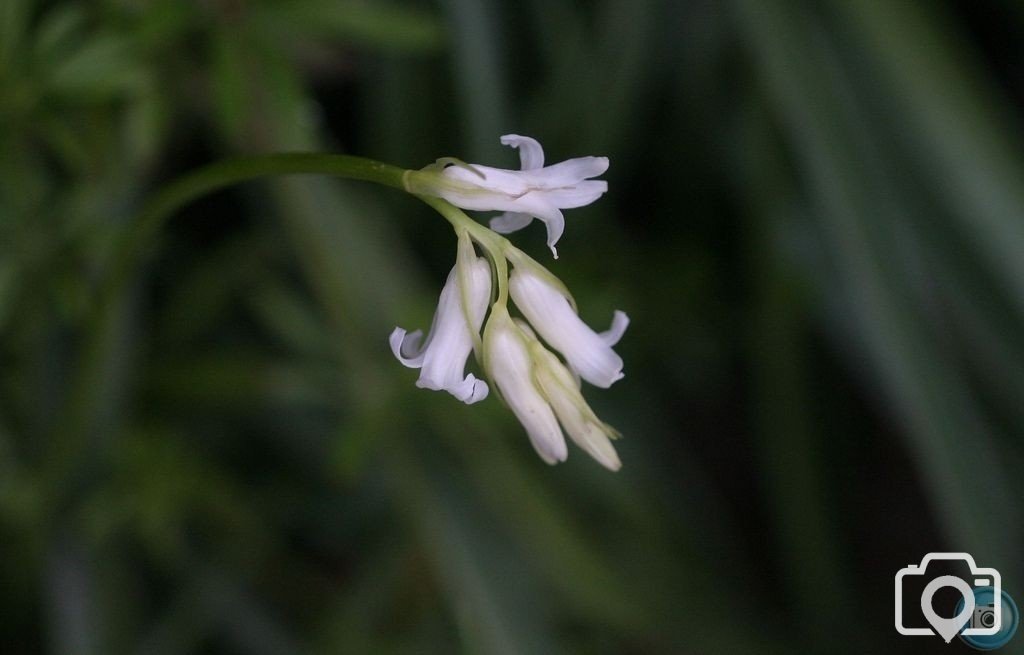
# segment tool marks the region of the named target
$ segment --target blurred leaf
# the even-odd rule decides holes
[[[190,568],[190,575],[160,621],[155,624],[135,652],[139,655],[168,655],[186,652],[196,652],[208,647],[214,635],[219,636],[218,645],[222,643],[233,652],[251,653],[255,655],[283,655],[309,652],[244,585],[225,574],[220,567],[205,562],[194,562]]]
[[[583,615],[595,617],[610,625],[634,628],[643,622],[637,606],[626,595],[624,582],[616,576],[612,565],[600,557],[596,548],[579,529],[566,506],[557,502],[545,485],[521,461],[503,441],[496,441],[483,450],[464,443],[458,433],[450,437],[462,445],[476,486],[494,513],[508,523],[552,585],[563,596],[566,603]],[[469,425],[473,441],[490,432],[487,426],[489,420],[476,420]],[[437,434],[445,434],[449,413],[435,410],[433,417]]]
[[[240,234],[221,247],[204,254],[203,260],[192,264],[188,269],[177,275],[159,319],[158,329],[166,339],[180,342],[195,340],[212,331],[230,317],[233,306],[240,303],[256,278],[273,273],[273,258],[259,237]]]
[[[576,144],[582,142],[599,152],[629,150],[634,119],[647,95],[647,85],[653,72],[649,64],[657,46],[656,39],[660,9],[653,0],[631,2],[607,1],[599,4],[593,23],[577,3],[558,1],[534,2],[534,18],[540,32],[542,66],[543,76],[527,81],[539,87],[532,97],[529,123],[545,126],[544,133],[555,136],[567,130]]]
[[[7,77],[17,58],[19,49],[22,48],[22,40],[27,34],[35,0],[5,0],[0,6],[0,81]]]
[[[652,34],[657,24],[655,0],[637,0],[630,2],[608,0],[603,3],[598,30],[593,41],[603,47],[596,55],[599,66],[588,65],[584,69],[594,74],[595,93],[590,110],[586,107],[577,105],[574,113],[584,116],[589,124],[589,143],[600,152],[617,151],[632,140],[633,126],[629,117],[637,115],[641,102],[645,97],[647,79],[652,71],[648,65],[656,42]],[[593,110],[594,106],[601,108],[598,112]]]
[[[151,391],[170,405],[185,404],[196,410],[204,409],[228,412],[250,413],[254,407],[279,406],[328,407],[332,402],[331,389],[335,384],[325,384],[322,370],[319,378],[305,367],[295,365],[291,360],[278,361],[268,360],[256,353],[219,348],[216,354],[194,357],[175,357],[169,361],[157,360],[158,370],[151,375]],[[328,375],[333,377],[335,373],[329,370]]]
[[[900,124],[919,165],[932,182],[929,186],[953,212],[960,222],[964,243],[980,250],[1014,305],[1019,318],[1024,316],[1024,226],[1024,213],[1024,142],[1021,121],[1014,121],[1005,100],[998,95],[971,47],[952,29],[941,5],[923,5],[872,0],[854,3],[832,2],[844,26],[849,28],[863,52],[862,63],[867,62],[885,86],[889,115]]]
[[[736,2],[766,89],[780,117],[822,217],[822,227],[843,278],[860,343],[855,346],[871,355],[872,371],[884,382],[888,398],[900,413],[909,433],[909,442],[942,525],[956,547],[991,561],[1012,563],[1020,533],[1007,528],[1021,509],[1010,487],[993,441],[992,426],[982,417],[963,378],[918,315],[913,303],[907,302],[905,285],[893,263],[900,261],[886,230],[900,221],[884,190],[876,187],[864,150],[872,140],[855,114],[857,104],[812,18],[791,2],[758,3],[741,0]],[[977,513],[976,507],[990,508],[992,512]],[[1003,534],[996,544],[989,536]]]
[[[771,552],[779,555],[786,570],[784,590],[792,594],[792,606],[815,605],[815,616],[793,623],[801,642],[824,650],[837,638],[852,642],[859,637],[854,626],[860,622],[851,597],[851,581],[845,579],[834,505],[826,479],[831,468],[824,459],[824,433],[812,409],[808,308],[801,279],[780,246],[780,232],[792,210],[792,188],[783,171],[787,170],[776,145],[769,140],[770,128],[763,113],[753,109],[740,128],[745,147],[740,154],[741,184],[747,191],[749,276],[756,286],[748,339],[752,366],[752,402],[761,459],[761,475],[772,517],[772,527],[775,539]]]
[[[0,335],[4,332],[7,322],[11,318],[19,289],[19,279],[20,273],[18,265],[14,258],[0,255]]]
[[[488,526],[475,513],[467,497],[450,488],[443,478],[409,459],[398,465],[398,489],[412,512],[411,520],[418,526],[421,539],[428,549],[459,627],[459,635],[467,652],[504,654],[553,652],[554,645],[543,621],[543,603],[536,589],[532,589],[526,572],[497,536],[486,532]]]
[[[253,45],[248,41],[246,28],[244,24],[233,30],[217,33],[212,45],[213,53],[212,77],[213,83],[212,91],[219,124],[229,140],[235,142],[241,142],[248,126],[244,123],[249,109],[247,105],[254,91],[249,59]]]
[[[381,625],[386,625],[394,588],[402,585],[403,580],[415,578],[415,571],[410,571],[410,558],[407,551],[389,549],[382,552],[373,552],[362,565],[349,585],[347,593],[337,598],[335,603],[325,611],[315,651],[326,653],[384,651],[390,650],[386,645],[389,635],[382,634]]]
[[[296,655],[307,652],[303,646],[255,595],[241,585],[228,578],[212,567],[208,567],[203,585],[210,613],[216,616],[227,642],[243,652],[258,655]]]
[[[304,39],[324,37],[359,46],[398,52],[434,52],[443,45],[443,28],[433,12],[404,3],[378,2],[371,3],[349,0],[307,0],[301,3],[261,3],[256,7],[254,19],[264,26],[267,33],[275,34],[277,38],[302,34]],[[287,39],[287,43],[294,43],[296,39]]]
[[[105,100],[138,84],[142,75],[132,54],[127,40],[119,35],[101,34],[94,37],[70,53],[54,66],[45,81],[47,90],[54,94],[94,101]]]
[[[250,304],[264,326],[294,352],[306,354],[310,356],[322,356],[335,350],[327,330],[313,307],[308,306],[305,300],[276,281],[269,280],[254,293]]]
[[[83,170],[90,168],[94,163],[91,159],[92,151],[88,142],[88,134],[83,132],[79,126],[74,126],[67,122],[52,116],[41,115],[37,117],[39,133],[62,163],[72,169]]]
[[[471,161],[491,161],[500,150],[498,136],[509,132],[508,99],[504,74],[504,50],[497,4],[491,0],[444,0],[443,4],[450,29],[450,39],[453,50],[452,64],[460,108],[460,120],[465,126],[463,132],[466,138],[466,158]]]
[[[149,168],[152,162],[158,155],[164,139],[170,116],[169,105],[171,104],[159,83],[150,74],[141,78],[135,87],[133,101],[126,109],[124,124],[125,147],[132,166]]]
[[[139,645],[134,652],[138,655],[175,655],[199,650],[212,631],[212,625],[215,619],[205,602],[205,584],[204,571],[194,571],[188,579],[181,581],[177,595],[169,601],[158,619],[139,641]]]
[[[47,631],[50,650],[54,652],[88,655],[102,653],[104,637],[99,619],[94,568],[87,551],[80,543],[66,535],[60,535],[51,547],[48,560],[46,597],[50,624]]]
[[[34,54],[39,64],[44,70],[49,66],[57,64],[73,47],[74,42],[85,26],[86,17],[82,6],[76,2],[55,6],[43,16],[34,39]]]
[[[247,505],[245,495],[206,453],[190,448],[179,432],[148,432],[137,429],[127,434],[121,439],[109,465],[109,482],[82,503],[81,518],[84,533],[97,544],[108,543],[130,534],[136,537],[154,559],[166,566],[189,556],[195,531],[200,531],[206,539],[214,542],[244,544],[250,558],[256,558],[268,540],[262,538],[258,519]]]

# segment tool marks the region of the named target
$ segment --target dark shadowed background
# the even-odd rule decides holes
[[[4,654],[567,653],[966,653],[963,644],[898,636],[893,625],[893,576],[929,551],[963,550],[1002,572],[1004,589],[1024,602],[1024,444],[1024,8],[1015,2],[848,0],[535,0],[508,2],[465,0],[0,0],[0,649]],[[548,468],[534,454],[522,429],[495,397],[469,408],[445,394],[420,390],[386,347],[393,326],[426,326],[455,252],[455,238],[444,220],[402,192],[322,177],[279,177],[217,191],[180,210],[134,259],[111,321],[96,317],[101,281],[121,270],[115,252],[148,197],[180,174],[224,156],[291,150],[345,152],[417,168],[445,155],[511,168],[519,160],[497,137],[510,131],[539,138],[552,162],[580,155],[609,155],[609,193],[593,206],[569,211],[558,262],[550,260],[537,222],[513,239],[567,281],[587,321],[602,330],[619,307],[633,319],[621,345],[627,376],[610,391],[586,390],[597,413],[621,430],[622,472],[610,474],[575,448],[566,464]],[[1020,634],[1005,653],[1024,653]]]

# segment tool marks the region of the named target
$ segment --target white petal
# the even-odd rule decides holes
[[[471,383],[472,385],[468,395],[459,399],[468,404],[472,404],[477,402],[486,398],[489,392],[489,387],[485,381],[477,379],[471,374],[467,376],[466,381]]]
[[[438,195],[459,207],[468,210],[506,212],[503,216],[496,217],[491,224],[496,231],[507,233],[528,225],[522,217],[513,218],[510,214],[524,214],[538,218],[546,223],[548,245],[557,258],[555,246],[564,231],[564,218],[560,208],[576,208],[592,203],[607,191],[607,183],[603,181],[584,180],[581,176],[598,175],[607,168],[607,157],[586,157],[565,161],[550,167],[528,171],[510,171],[480,166],[475,167],[485,178],[466,168],[451,166],[444,170],[444,175],[458,181],[467,187],[438,189]]]
[[[431,381],[421,377],[416,383],[417,387],[426,389],[447,391],[455,398],[467,404],[473,404],[488,397],[489,388],[486,382],[478,379],[473,374],[469,374],[463,379],[456,379],[447,383],[445,387],[437,386]]]
[[[492,230],[501,234],[509,234],[525,227],[533,220],[533,216],[527,213],[511,212],[506,212],[489,220],[489,225]]]
[[[619,342],[624,334],[630,322],[628,316],[623,312],[619,310],[615,310],[612,323],[610,329],[600,333],[600,336],[607,346],[614,346]]]
[[[463,190],[449,189],[441,189],[438,194],[447,199],[451,196],[450,202],[466,209],[491,210],[487,203],[504,200],[513,200],[530,190],[528,173],[478,165],[474,165],[471,169],[461,166],[452,165],[444,169],[442,175],[458,182],[468,188]],[[463,202],[481,206],[462,205]]]
[[[575,443],[597,461],[610,470],[615,471],[621,469],[621,462],[610,439],[602,427],[581,414],[569,397],[554,392],[547,394],[559,420],[569,435]]]
[[[488,352],[489,374],[513,412],[526,430],[533,446],[541,458],[548,464],[564,461],[568,454],[564,437],[550,405],[534,385],[532,375],[532,363],[525,344],[506,316],[503,324],[487,327],[485,348]]]
[[[397,326],[389,337],[389,343],[392,351],[396,358],[405,366],[411,368],[421,368],[424,356],[424,349],[419,348],[419,343],[423,335],[422,330],[417,330],[412,333],[407,335],[406,330]]]
[[[501,169],[478,165],[466,166],[453,165],[445,168],[439,174],[448,180],[443,183],[431,182],[428,176],[423,183],[422,192],[434,194],[465,210],[505,212],[491,221],[492,228],[502,233],[509,233],[528,225],[526,218],[515,214],[534,216],[546,223],[548,245],[557,259],[556,245],[564,230],[564,218],[560,210],[581,207],[592,203],[608,190],[607,181],[587,179],[601,175],[608,169],[609,161],[607,157],[579,157],[542,168],[543,151],[535,140],[517,135],[504,135],[501,142],[520,149],[523,170],[517,171]]]
[[[547,231],[547,244],[552,252],[554,258],[557,259],[558,255],[555,245],[562,235],[564,231],[565,222],[562,214],[559,210],[556,215],[551,218],[543,219],[545,223]]]
[[[607,428],[600,422],[586,403],[579,389],[579,383],[562,362],[538,342],[534,342],[531,347],[536,374],[536,378],[562,426],[575,443],[600,463],[614,472],[621,468],[621,462],[609,437]]]
[[[532,138],[513,134],[500,136],[500,142],[504,145],[514,147],[519,149],[522,170],[538,169],[543,167],[544,163],[544,155],[543,150],[539,142]]]
[[[545,341],[564,355],[570,366],[585,380],[598,387],[607,388],[622,377],[623,361],[605,340],[580,319],[561,292],[527,269],[515,268],[510,276],[509,289],[514,302]]]
[[[471,330],[479,330],[490,298],[490,268],[485,259],[478,258],[471,263],[470,288],[467,295],[470,303],[469,314],[472,320],[472,326],[467,324],[466,315],[461,305],[456,269],[452,269],[441,295],[429,346],[424,352],[421,373],[416,386],[436,390],[447,390],[464,402],[475,394],[473,382],[464,376],[465,365],[474,345]]]
[[[606,181],[600,180],[586,180],[569,187],[547,190],[543,192],[546,201],[555,206],[562,209],[576,208],[591,204],[607,192],[608,186]]]
[[[536,170],[524,172],[523,176],[530,187],[552,188],[572,186],[586,179],[599,176],[606,172],[609,166],[609,161],[607,157],[595,157],[591,156],[571,159]]]
[[[623,466],[610,439],[600,427],[592,423],[587,423],[582,431],[569,433],[576,444],[602,465],[612,471],[617,471]]]
[[[491,272],[486,260],[473,256],[469,262],[467,298],[469,306],[464,312],[461,302],[457,267],[452,269],[441,292],[430,333],[424,345],[419,346],[423,334],[420,330],[408,335],[404,329],[396,328],[388,338],[392,351],[401,363],[408,367],[421,369],[416,385],[421,388],[447,391],[463,402],[472,403],[485,398],[488,392],[487,384],[471,375],[465,375],[465,366],[473,347],[473,331],[479,332],[490,298]]]
[[[547,232],[547,244],[557,259],[557,253],[555,245],[564,232],[565,222],[562,212],[548,201],[546,192],[537,191],[525,194],[513,203],[516,211],[534,216],[545,223]]]

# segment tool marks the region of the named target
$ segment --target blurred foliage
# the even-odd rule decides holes
[[[0,624],[4,653],[784,653],[920,653],[938,645],[898,637],[891,627],[892,574],[930,550],[966,550],[1003,573],[1005,588],[1022,600],[1022,479],[1024,419],[1024,49],[1024,12],[1012,3],[768,0],[528,0],[506,4],[491,0],[2,0],[0,7]],[[415,168],[444,155],[511,166],[496,137],[510,131],[539,137],[552,160],[584,154],[609,154],[611,192],[599,204],[572,212],[554,269],[571,286],[587,320],[599,326],[620,306],[634,319],[622,347],[629,376],[611,392],[590,394],[597,411],[622,430],[623,472],[611,476],[576,450],[567,464],[549,469],[534,456],[518,424],[494,400],[472,407],[414,388],[411,374],[393,361],[384,340],[393,325],[425,325],[455,248],[445,223],[400,193],[313,177],[272,179],[216,193],[190,205],[128,262],[116,254],[146,198],[179,173],[227,155],[277,151],[345,151]],[[103,280],[124,265],[132,283],[111,303],[96,302]],[[547,262],[540,227],[516,236]]]

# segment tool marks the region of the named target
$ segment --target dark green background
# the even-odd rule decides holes
[[[6,653],[963,653],[966,646],[897,635],[892,624],[893,575],[931,550],[964,550],[1003,573],[1004,588],[1024,602],[1022,523],[1024,400],[1024,9],[1013,1],[807,0],[438,1],[276,0],[0,0],[0,651]],[[603,330],[617,307],[634,321],[620,347],[628,375],[610,391],[585,390],[598,414],[623,431],[621,473],[609,474],[575,448],[565,465],[549,468],[534,455],[521,428],[495,398],[468,408],[445,394],[420,391],[386,347],[391,328],[426,326],[456,248],[444,219],[397,191],[319,177],[274,178],[209,195],[176,214],[155,240],[139,240],[111,321],[97,320],[97,293],[145,199],[179,174],[228,155],[295,150],[346,152],[417,168],[445,155],[510,167],[518,160],[497,138],[508,131],[537,137],[552,161],[589,154],[610,156],[609,193],[592,207],[569,211],[558,262],[549,259],[539,223],[513,237],[569,284],[587,321]]]

